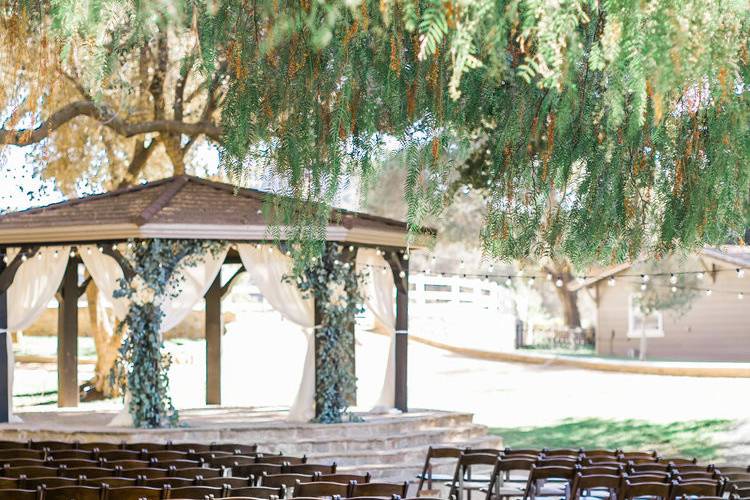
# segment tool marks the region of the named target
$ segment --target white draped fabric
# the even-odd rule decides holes
[[[166,332],[175,327],[187,317],[197,303],[201,301],[220,271],[229,249],[225,248],[215,254],[211,252],[207,253],[196,265],[183,268],[182,273],[184,278],[168,288],[163,306],[164,316],[161,329],[162,333]]]
[[[178,280],[175,285],[169,286],[164,298],[165,302],[162,308],[165,314],[161,327],[162,334],[173,328],[185,319],[199,301],[203,299],[210,286],[219,274],[229,248],[225,248],[215,254],[211,252],[204,255],[202,259],[192,266],[186,266],[181,270],[183,279]],[[125,426],[130,427],[134,424],[128,410],[130,398],[126,392],[124,409],[107,425],[112,426]]]
[[[240,244],[238,250],[242,261],[253,282],[275,310],[279,311],[284,317],[306,329],[307,348],[302,377],[296,398],[290,409],[288,417],[290,421],[306,422],[314,417],[315,376],[314,327],[314,301],[310,298],[304,298],[296,285],[284,282],[283,277],[292,273],[293,261],[273,246]]]
[[[8,331],[22,330],[32,325],[43,312],[58,290],[68,262],[69,246],[44,247],[33,257],[23,262],[17,270],[12,283],[7,291],[8,321]],[[10,421],[20,421],[12,415],[12,396],[14,361],[11,336],[6,334],[6,346],[8,354],[8,375],[9,399],[8,404]],[[9,252],[9,259],[14,258],[17,252]]]
[[[107,307],[112,308],[115,317],[118,321],[124,319],[128,312],[129,308],[129,300],[123,297],[115,299],[113,296],[114,292],[120,288],[119,280],[123,277],[123,272],[118,262],[112,257],[101,252],[94,245],[87,245],[80,248],[80,254],[82,261],[100,292],[99,297],[100,301]]]
[[[395,353],[396,349],[395,334],[395,321],[394,292],[395,288],[393,275],[388,262],[373,249],[365,248],[360,248],[357,253],[356,263],[358,271],[364,273],[366,277],[361,290],[365,300],[365,304],[372,313],[377,323],[383,327],[390,337],[389,351],[382,389],[373,411],[384,411],[393,408],[395,404]]]

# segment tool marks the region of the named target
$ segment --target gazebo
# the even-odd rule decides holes
[[[8,422],[12,411],[12,356],[9,329],[8,295],[15,278],[26,263],[50,247],[71,249],[61,273],[57,296],[60,303],[58,326],[58,406],[75,408],[79,403],[77,344],[78,340],[78,300],[87,285],[79,282],[79,266],[85,265],[86,256],[80,249],[93,247],[121,264],[123,258],[117,247],[134,240],[165,239],[220,240],[231,244],[218,264],[241,264],[240,270],[223,283],[220,271],[205,289],[206,404],[221,405],[221,341],[223,332],[221,302],[235,277],[248,267],[238,247],[267,245],[273,241],[263,209],[272,194],[189,176],[178,176],[127,188],[0,216],[0,422]],[[396,296],[392,343],[393,385],[393,407],[407,412],[408,279],[407,228],[404,222],[341,209],[333,209],[326,230],[326,242],[342,245],[354,264],[360,250],[374,252],[387,263],[395,290],[385,290],[386,296]],[[282,226],[276,239],[285,240],[285,232]],[[319,324],[318,306],[315,306],[315,325]]]

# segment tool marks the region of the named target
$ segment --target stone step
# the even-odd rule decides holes
[[[342,473],[349,472],[370,472],[374,480],[383,481],[391,481],[398,482],[402,481],[417,482],[416,475],[422,472],[426,451],[426,447],[422,452],[420,459],[416,461],[401,461],[364,463],[357,465],[353,465],[343,464],[336,469]],[[488,436],[481,440],[477,440],[472,443],[473,447],[492,448],[498,448],[502,446],[502,439],[497,436]],[[446,462],[433,465],[433,472],[437,474],[450,474],[454,472],[455,463]]]
[[[368,436],[359,438],[322,440],[316,439],[301,440],[297,442],[258,442],[259,449],[274,452],[282,451],[287,454],[294,455],[305,454],[309,456],[330,453],[345,454],[351,452],[370,450],[395,449],[407,447],[422,446],[426,447],[430,445],[456,443],[487,435],[487,427],[476,424],[448,427],[438,427],[411,433],[402,433],[372,437]]]
[[[369,464],[419,464],[423,464],[429,444],[411,447],[393,448],[377,448],[347,453],[336,452],[310,455],[308,461],[326,463],[335,462],[341,466],[361,468]],[[465,447],[490,447],[499,441],[485,435],[478,437],[454,441],[449,444]],[[437,442],[433,445],[444,443]]]

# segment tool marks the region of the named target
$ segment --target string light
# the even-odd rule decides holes
[[[648,274],[641,274],[641,279],[643,283],[649,283],[647,282],[651,279],[650,278]]]
[[[608,286],[610,287],[614,287],[616,283],[614,276],[610,276],[608,280]]]
[[[640,285],[640,289],[643,291],[645,291],[647,288],[647,284],[645,283],[643,283]]]
[[[22,262],[26,262],[27,260],[27,256],[26,254],[22,254],[21,257]]]
[[[494,264],[492,263],[490,263],[488,267],[489,274],[490,272],[491,274],[494,270]]]
[[[504,282],[506,287],[510,287],[512,283],[511,277],[509,275]]]
[[[703,280],[704,278],[704,272],[698,272],[696,275],[697,279],[699,280]]]
[[[674,293],[677,291],[677,287],[676,286],[672,286],[671,288],[671,292]]]
[[[8,256],[6,254],[3,258],[3,262],[6,264],[8,264],[9,260]]]
[[[546,276],[547,281],[552,281],[553,277],[551,273],[548,272]]]
[[[555,282],[556,287],[561,288],[563,285],[564,284],[562,279],[559,277],[558,277]]]
[[[671,284],[676,284],[677,282],[677,278],[674,273],[671,273],[670,276],[669,280]]]
[[[404,252],[403,255],[403,260],[405,261],[409,261],[410,257],[409,252]]]
[[[103,254],[104,250],[103,246],[99,246],[98,249],[101,254],[102,252]]]
[[[353,245],[349,245],[348,250],[350,251],[348,252],[352,252],[354,251],[354,247]]]
[[[91,255],[91,249],[89,246],[86,250],[86,253],[89,255]]]
[[[743,292],[738,292],[737,297],[740,300],[744,299],[744,295]]]
[[[707,296],[711,296],[712,294],[712,290],[710,289],[706,289],[705,291],[705,295]]]
[[[39,250],[36,255],[37,260],[41,260],[42,256],[42,252],[43,251]]]
[[[404,272],[403,270],[399,272],[399,276],[400,278],[404,278],[406,275],[405,270]]]
[[[738,268],[737,267],[736,272],[737,278],[740,279],[744,277],[745,273],[744,269]]]
[[[533,286],[535,282],[535,276],[534,278],[533,276],[529,278],[527,283],[528,283],[529,286]]]
[[[465,263],[463,258],[462,257],[459,264],[459,268],[462,269],[465,267]]]
[[[56,249],[53,253],[53,257],[56,258],[58,258],[59,254],[59,251],[57,250]]]

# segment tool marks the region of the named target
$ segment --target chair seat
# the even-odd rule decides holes
[[[424,478],[426,482],[431,479],[434,482],[444,482],[453,480],[453,474],[432,474],[431,478],[428,476],[423,476],[421,473],[416,476],[419,480]]]
[[[521,497],[525,495],[525,487],[515,486],[510,486],[506,484],[498,489],[493,489],[492,496],[503,497],[514,497],[518,496]],[[487,493],[487,488],[485,487],[480,489],[480,491]]]

